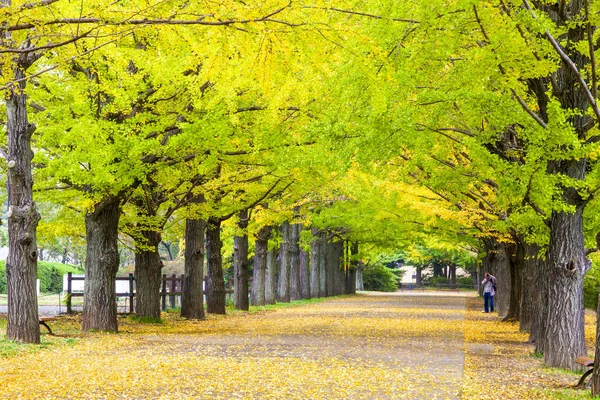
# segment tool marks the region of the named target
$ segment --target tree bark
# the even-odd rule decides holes
[[[277,301],[286,303],[290,302],[290,274],[291,254],[290,250],[291,242],[290,238],[291,234],[290,230],[291,230],[289,223],[285,222],[282,226],[282,230],[283,242],[281,246],[280,255],[279,271],[278,272]]]
[[[206,221],[197,219],[186,219],[185,243],[184,264],[184,278],[181,307],[181,316],[190,319],[197,319],[201,320],[205,319],[204,306],[204,269],[205,247],[205,237]]]
[[[541,299],[538,293],[543,291],[541,278],[539,274],[543,267],[539,254],[541,250],[539,246],[525,243],[522,240],[520,244],[522,255],[522,274],[521,283],[522,289],[520,303],[520,314],[519,318],[520,326],[520,331],[533,333],[532,327],[534,323],[535,316],[540,313],[540,303]]]
[[[221,219],[212,217],[207,220],[206,239],[207,267],[207,312],[214,314],[225,314],[226,300],[225,284],[223,275],[221,250],[222,246],[220,229],[221,227]]]
[[[328,247],[327,243],[326,232],[322,232],[320,235],[319,256],[319,297],[328,297],[328,288],[327,279],[328,275],[327,262],[327,253]]]
[[[456,265],[450,265],[449,268],[450,283],[453,285],[456,285]]]
[[[110,197],[97,204],[93,212],[87,214],[85,218],[86,228],[86,239],[87,243],[84,294],[84,302],[82,318],[82,327],[83,331],[94,330],[115,332],[118,330],[115,285],[115,280],[119,265],[118,236],[118,228],[120,216],[120,199],[116,197]]]
[[[136,290],[136,316],[156,320],[160,319],[160,301],[161,297],[160,293],[162,280],[161,272],[163,265],[158,250],[158,246],[160,242],[160,233],[155,231],[146,231],[140,232],[142,239],[136,241],[135,266]]]
[[[547,279],[548,297],[544,352],[546,366],[569,368],[573,369],[577,367],[575,360],[578,356],[586,355],[587,351],[585,344],[584,329],[583,284],[584,275],[591,267],[591,262],[587,259],[584,247],[582,213],[584,207],[580,206],[573,214],[554,212],[551,219],[551,229],[549,249],[547,259],[548,275]],[[585,163],[579,167],[584,168]]]
[[[335,260],[335,248],[334,244],[328,241],[326,245],[326,266],[327,296],[329,297],[335,295],[336,287],[334,258]]]
[[[302,296],[303,299],[311,299],[310,286],[310,279],[309,266],[310,258],[309,253],[303,250],[300,250],[300,264]]]
[[[523,252],[523,250],[519,248],[522,247],[517,239],[517,244],[504,245],[507,249],[508,261],[507,265],[509,276],[509,292],[508,309],[503,321],[517,321],[520,316],[521,290],[521,276],[522,266],[521,259],[522,255],[518,254]]]
[[[364,267],[362,263],[363,262],[359,262],[356,278],[356,284],[357,290],[362,291],[364,290],[364,287],[363,274],[362,272]]]
[[[36,282],[37,276],[37,253],[36,230],[40,217],[33,199],[32,188],[33,182],[31,166],[33,155],[31,148],[31,138],[36,126],[29,123],[26,106],[27,98],[26,91],[25,70],[30,65],[23,66],[22,61],[27,59],[27,55],[23,55],[20,59],[15,71],[15,80],[24,79],[15,87],[11,87],[5,100],[7,117],[8,143],[8,177],[7,181],[8,203],[8,229],[9,251],[6,263],[6,270],[8,301],[8,321],[6,339],[26,343],[40,343]]]
[[[338,241],[335,246],[335,256],[334,263],[335,261],[336,283],[336,295],[340,295],[345,293],[346,285],[346,278],[344,260],[344,241]]]
[[[358,255],[359,251],[359,242],[352,242],[350,251],[351,257],[350,263],[349,280],[349,289],[348,294],[356,294],[357,285],[356,287],[358,265],[359,265]]]
[[[234,260],[234,309],[249,311],[248,274],[248,237],[247,233],[248,221],[248,210],[239,211],[239,218],[238,227],[243,233],[240,235],[234,237],[234,252],[233,256]]]
[[[417,265],[416,268],[416,283],[415,281],[416,286],[422,286],[422,267],[421,265]]]
[[[271,231],[271,227],[265,226],[260,229],[256,235],[255,248],[254,264],[252,286],[252,305],[257,306],[264,306],[266,302],[266,287],[268,283],[266,285],[267,270],[268,246],[269,238]]]
[[[299,244],[301,224],[292,224],[290,227],[290,245],[289,249],[290,253],[290,300],[299,300],[302,298],[301,281],[300,256],[300,248]]]
[[[321,242],[318,236],[318,230],[313,227],[312,232],[313,237],[311,243],[310,271],[310,294],[312,298],[320,297],[319,283],[320,273],[320,264],[319,262],[320,258],[320,254]]]
[[[273,249],[267,251],[266,269],[265,278],[265,304],[275,304],[276,294],[277,270],[277,258],[276,251]]]

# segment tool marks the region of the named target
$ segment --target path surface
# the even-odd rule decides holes
[[[334,299],[307,306],[289,308],[255,315],[239,315],[193,323],[185,321],[159,326],[146,326],[140,329],[122,323],[120,335],[94,335],[83,338],[74,346],[53,349],[0,361],[0,398],[37,398],[44,392],[47,398],[151,398],[177,399],[190,398],[222,399],[263,398],[294,399],[356,398],[381,399],[454,399],[459,398],[464,366],[464,335],[461,327],[465,312],[465,298],[457,295],[412,295],[407,292],[389,295],[362,295]]]

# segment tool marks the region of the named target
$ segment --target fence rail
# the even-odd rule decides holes
[[[181,297],[183,293],[184,275],[177,276],[175,273],[170,276],[163,274],[161,280],[161,307],[164,312],[167,308],[167,296],[169,299],[169,304],[170,308],[176,308],[176,297]],[[128,281],[129,285],[128,292],[120,293],[116,293],[116,298],[128,298],[129,313],[135,312],[135,275],[131,273],[126,277],[116,277],[114,281]],[[84,292],[72,292],[72,281],[85,281],[85,277],[74,277],[70,271],[67,275],[67,290],[66,303],[67,313],[72,313],[71,297],[84,297]],[[230,280],[225,291],[226,294],[233,294],[232,282]],[[207,283],[207,277],[205,277],[203,282]],[[250,277],[249,283],[252,281]]]

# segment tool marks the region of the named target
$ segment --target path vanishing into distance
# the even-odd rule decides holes
[[[377,399],[459,399],[463,382],[465,348],[463,326],[467,294],[406,293],[366,294],[336,298],[312,304],[250,314],[237,313],[229,316],[210,316],[207,321],[195,322],[172,319],[163,324],[133,324],[123,316],[119,334],[90,334],[64,345],[0,360],[1,398],[71,398],[136,399],[151,398],[174,399],[208,398],[215,399],[267,398],[290,399],[362,398]]]

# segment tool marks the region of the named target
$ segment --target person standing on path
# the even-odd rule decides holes
[[[490,312],[494,312],[494,298],[495,292],[496,278],[490,274],[486,272],[484,279],[482,282],[484,295],[484,308],[483,312],[486,313]]]

